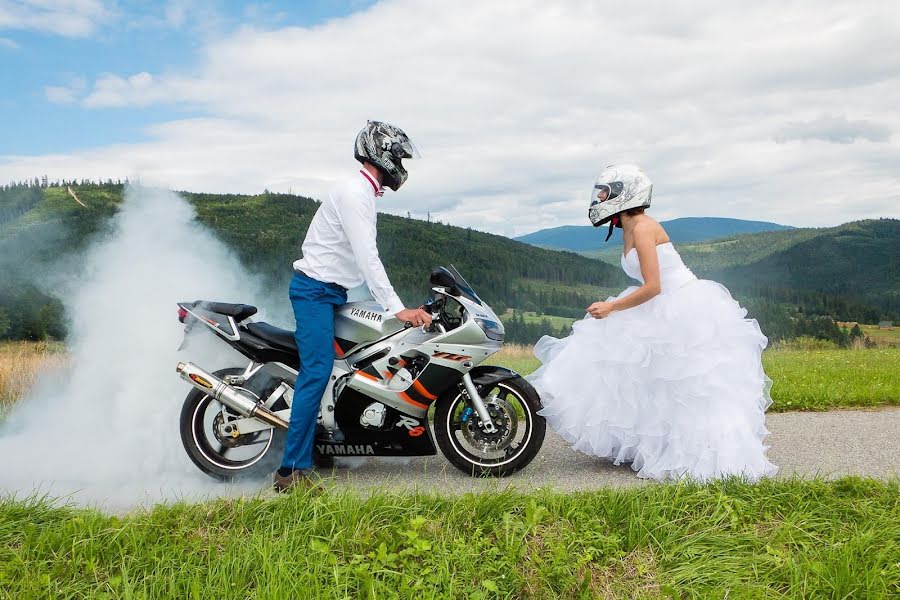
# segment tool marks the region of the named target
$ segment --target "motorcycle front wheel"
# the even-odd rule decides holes
[[[542,408],[538,394],[528,382],[519,376],[486,386],[480,390],[483,401],[497,431],[488,433],[461,390],[453,389],[440,398],[434,411],[434,430],[436,440],[443,453],[452,464],[467,474],[478,477],[492,476],[499,477],[507,476],[525,467],[534,459],[541,447],[545,436],[546,424],[544,418],[536,413]]]

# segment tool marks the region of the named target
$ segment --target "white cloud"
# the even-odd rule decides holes
[[[70,104],[74,103],[76,99],[74,91],[70,88],[62,86],[47,86],[45,89],[45,94],[48,101],[55,104]]]
[[[0,49],[16,50],[20,48],[19,44],[13,40],[6,38],[0,37]]]
[[[70,37],[84,37],[93,33],[98,27],[111,19],[114,15],[114,2],[105,2],[98,0],[0,0],[0,29],[35,30]]]
[[[160,104],[189,108],[207,117],[159,124],[150,130],[152,141],[61,156],[0,158],[0,179],[15,179],[45,172],[62,177],[113,177],[137,173],[180,189],[255,193],[265,188],[321,196],[335,179],[355,168],[350,152],[353,137],[367,118],[381,118],[405,128],[426,158],[410,164],[411,179],[400,193],[386,195],[380,207],[401,214],[430,212],[443,221],[515,235],[554,225],[585,223],[585,190],[602,166],[622,160],[642,164],[656,183],[653,214],[661,218],[709,215],[780,221],[796,225],[826,225],[869,216],[898,216],[900,141],[884,133],[900,130],[900,54],[893,50],[900,33],[900,15],[874,0],[855,4],[851,14],[842,4],[764,2],[734,7],[705,1],[690,11],[663,1],[636,6],[584,1],[553,3],[535,1],[434,3],[421,0],[385,0],[365,11],[312,28],[263,28],[247,26],[205,44],[197,69],[100,76],[82,102],[86,108],[137,107]],[[799,124],[807,124],[823,135],[851,137],[852,144],[777,143],[797,136]],[[850,175],[860,184],[854,198],[847,198],[843,184]],[[840,115],[825,124],[822,115]]]
[[[103,107],[144,106],[160,102],[165,99],[165,90],[159,86],[154,86],[154,78],[149,72],[141,72],[125,78],[114,75],[107,74],[98,79],[92,92],[84,100],[84,106],[92,108]]]
[[[224,28],[226,19],[219,11],[217,4],[214,0],[167,0],[164,9],[165,23],[170,27],[177,29],[189,28],[193,33],[208,34],[220,31]]]
[[[72,104],[78,101],[86,86],[84,78],[77,76],[69,75],[67,85],[57,86],[47,86],[44,88],[46,97],[49,102],[56,104]]]
[[[873,142],[886,142],[890,137],[892,132],[886,126],[866,120],[849,121],[845,116],[824,115],[814,120],[789,123],[776,134],[775,140],[780,143],[796,140],[817,140],[842,144],[850,144],[857,140],[867,140]]]

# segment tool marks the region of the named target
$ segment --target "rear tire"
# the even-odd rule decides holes
[[[522,377],[515,377],[485,386],[479,390],[486,404],[492,404],[489,412],[498,412],[498,421],[510,431],[505,437],[499,435],[494,442],[492,436],[479,431],[477,414],[472,412],[465,418],[465,410],[468,405],[461,391],[455,388],[446,393],[438,400],[434,415],[434,430],[437,443],[448,460],[462,471],[475,477],[504,477],[524,468],[534,459],[541,447],[545,436],[546,423],[543,417],[536,413],[542,408],[539,396],[532,386]],[[479,454],[478,442],[486,448],[495,447],[494,457]],[[515,417],[509,416],[509,408],[515,413]],[[477,442],[472,445],[472,438]],[[490,449],[482,452],[488,454]]]
[[[246,434],[255,437],[247,440],[253,444],[233,446],[237,448],[247,448],[251,445],[262,445],[260,453],[245,460],[229,460],[226,455],[231,448],[220,454],[221,448],[226,447],[215,436],[212,430],[207,431],[207,422],[209,414],[217,413],[221,406],[216,400],[197,389],[192,389],[185,399],[180,416],[180,432],[183,445],[190,459],[201,471],[214,478],[225,481],[246,477],[259,477],[270,474],[278,468],[283,455],[285,432],[277,429],[265,430],[256,434]],[[245,371],[241,368],[227,368],[212,373],[220,378],[229,375],[239,375]],[[225,443],[234,443],[227,439]]]

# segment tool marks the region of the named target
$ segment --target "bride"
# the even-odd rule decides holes
[[[639,476],[661,480],[685,477],[702,480],[737,474],[751,480],[774,474],[778,468],[766,459],[765,409],[770,405],[770,383],[761,366],[761,352],[768,342],[754,319],[745,319],[746,314],[726,288],[716,282],[698,279],[684,264],[661,225],[643,212],[651,204],[652,184],[644,172],[634,165],[617,165],[603,171],[592,190],[589,217],[595,227],[610,222],[608,241],[615,225],[623,228],[624,252],[620,260],[625,273],[640,283],[611,298],[591,304],[584,319],[573,324],[573,333],[563,340],[545,336],[537,344],[534,352],[543,364],[529,379],[542,396],[543,414],[554,429],[578,450],[619,463],[629,463]]]

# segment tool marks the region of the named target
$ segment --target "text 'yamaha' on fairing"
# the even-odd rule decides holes
[[[471,476],[506,476],[528,465],[541,447],[546,430],[539,395],[523,377],[509,369],[481,364],[503,346],[504,329],[499,318],[455,269],[439,267],[431,274],[432,293],[424,308],[434,316],[432,326],[417,328],[402,323],[375,302],[350,302],[335,313],[334,367],[320,405],[314,452],[319,466],[328,466],[333,456],[421,456],[437,454],[434,440],[451,463]],[[248,359],[248,363],[210,373],[192,363],[178,363],[176,372],[195,388],[185,398],[180,419],[181,438],[191,460],[204,472],[219,479],[272,471],[280,461],[299,364],[294,332],[251,320],[257,309],[249,305],[200,301],[179,303],[179,319],[189,328],[200,322]]]

